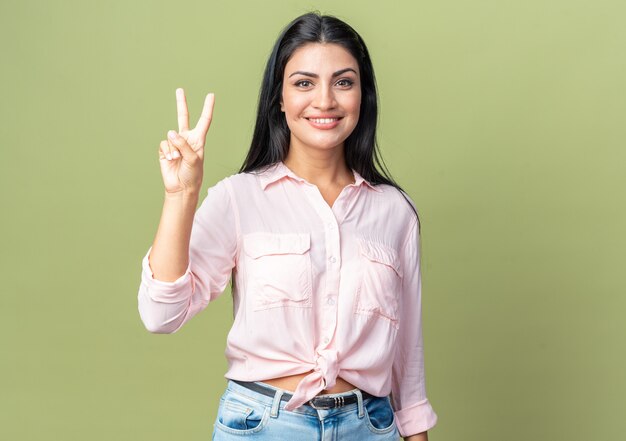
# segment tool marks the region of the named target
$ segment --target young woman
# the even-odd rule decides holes
[[[142,279],[138,295],[140,317],[148,330],[157,333],[173,333],[220,295],[231,279],[235,320],[227,340],[226,355],[229,365],[226,389],[222,395],[213,431],[213,440],[235,440],[243,435],[262,440],[398,440],[427,440],[427,432],[438,420],[426,396],[421,321],[420,223],[413,202],[397,184],[377,171],[374,163],[380,165],[376,149],[377,98],[373,68],[364,41],[350,26],[334,17],[310,13],[297,18],[282,31],[269,58],[263,78],[255,130],[249,152],[240,171],[212,185],[196,211],[202,180],[205,137],[211,122],[214,95],[207,95],[199,123],[191,130],[183,89],[177,89],[178,133],[171,131],[160,145],[160,162],[165,188],[164,209],[155,239],[142,261]]]

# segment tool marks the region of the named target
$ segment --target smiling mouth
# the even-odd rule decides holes
[[[337,118],[305,118],[308,120],[314,123],[319,124],[329,124],[334,123],[340,120],[341,118],[339,117],[335,117]]]

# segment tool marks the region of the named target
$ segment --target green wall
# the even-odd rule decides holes
[[[391,173],[416,201],[422,221],[423,259],[423,303],[427,391],[440,422],[429,434],[432,441],[617,440],[626,432],[625,267],[626,183],[625,123],[626,107],[626,5],[611,0],[382,2],[376,1],[173,2],[169,1],[0,2],[1,91],[0,118],[0,269],[2,276],[0,303],[0,439],[15,440],[208,440],[225,379],[224,342],[232,320],[232,302],[228,291],[174,335],[153,335],[144,329],[136,309],[141,259],[154,237],[163,201],[157,150],[168,129],[177,129],[174,88],[185,87],[194,124],[206,93],[216,92],[214,120],[207,141],[204,189],[237,170],[248,150],[263,65],[279,30],[294,17],[315,8],[351,22],[369,45],[377,75],[381,102],[380,146]]]

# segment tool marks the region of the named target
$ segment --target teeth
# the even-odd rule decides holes
[[[326,124],[334,122],[338,120],[338,118],[324,118],[320,119],[310,118],[309,120],[316,123],[321,124]]]

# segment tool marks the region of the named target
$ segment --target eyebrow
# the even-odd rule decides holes
[[[296,71],[289,75],[289,78],[294,75],[299,74],[306,76],[317,78],[320,76],[314,73],[303,71]],[[347,68],[337,71],[332,74],[332,78],[336,77],[346,72],[351,71],[355,73],[356,74],[357,72],[352,68]]]

